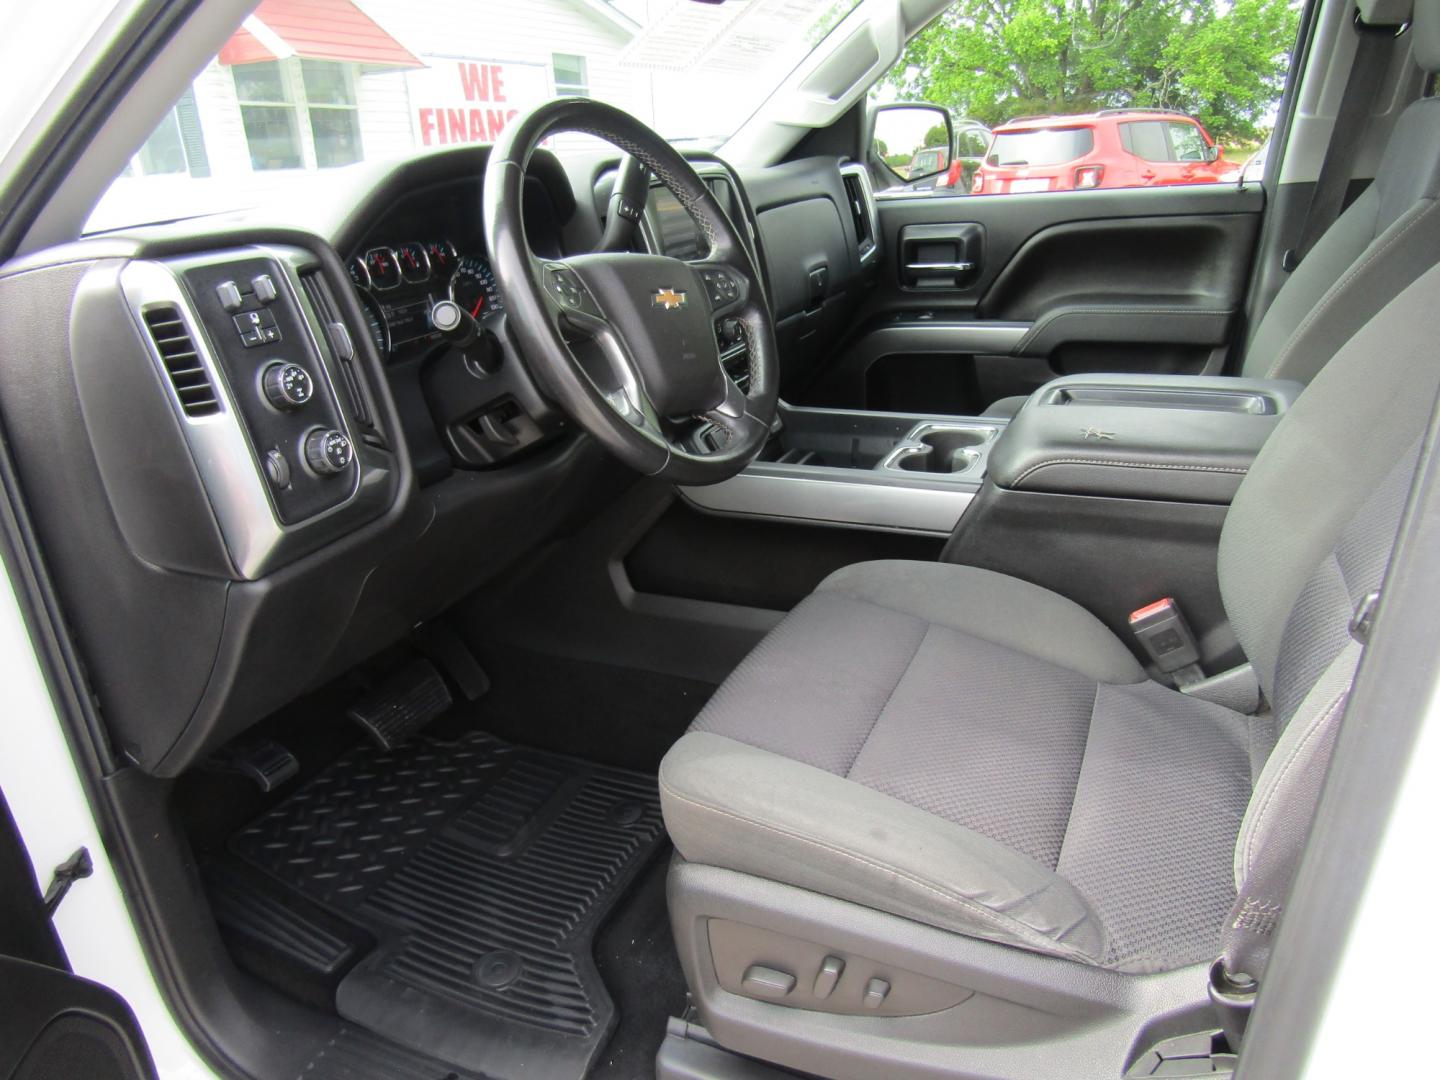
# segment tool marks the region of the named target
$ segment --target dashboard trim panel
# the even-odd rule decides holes
[[[254,245],[171,259],[129,261],[120,272],[120,283],[137,329],[179,421],[238,577],[251,581],[378,516],[393,499],[397,480],[392,460],[356,437],[350,417],[337,408],[338,423],[354,447],[358,468],[343,499],[321,512],[289,525],[279,521],[262,467],[242,419],[235,394],[253,389],[234,387],[217,359],[207,327],[199,317],[179,275],[189,266],[213,266],[258,256],[273,258],[283,269],[283,289],[305,327],[307,351],[319,360],[319,373],[335,402],[343,401],[314,313],[299,286],[299,272],[319,260],[302,249],[285,245]],[[221,404],[220,412],[199,417],[184,414],[155,344],[144,326],[144,310],[162,304],[174,307],[182,319]]]

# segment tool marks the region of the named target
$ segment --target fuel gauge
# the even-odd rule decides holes
[[[368,289],[372,287],[372,279],[364,258],[357,255],[346,263],[347,270],[354,285],[363,289]]]

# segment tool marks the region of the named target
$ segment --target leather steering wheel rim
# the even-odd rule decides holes
[[[511,314],[505,323],[543,388],[576,423],[617,457],[643,474],[685,484],[717,483],[737,474],[757,456],[768,438],[778,395],[778,356],[773,322],[757,267],[738,230],[690,163],[656,133],[630,115],[598,101],[570,98],[545,103],[510,122],[489,155],[483,180],[483,220],[489,255]],[[589,134],[610,142],[648,168],[692,216],[707,244],[706,257],[689,261],[654,255],[595,253],[548,260],[532,255],[525,236],[523,216],[525,168],[541,140],[561,130]],[[722,368],[714,328],[719,318],[737,319],[749,354],[749,382],[744,389]],[[704,446],[692,436],[703,427],[696,420],[714,425]]]

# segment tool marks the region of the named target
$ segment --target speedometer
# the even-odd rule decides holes
[[[483,257],[466,256],[461,259],[450,284],[450,298],[477,319],[482,319],[504,312],[504,304],[497,281],[489,264]]]

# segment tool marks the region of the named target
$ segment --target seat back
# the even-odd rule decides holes
[[[1440,266],[1423,273],[1341,348],[1279,424],[1239,489],[1221,535],[1219,565],[1221,594],[1233,626],[1271,703],[1280,734],[1252,792],[1235,846],[1234,871],[1238,899],[1223,932],[1225,969],[1259,975],[1268,959],[1271,934],[1286,903],[1291,877],[1307,838],[1362,647],[1351,621],[1358,611],[1372,608],[1388,567],[1440,383]]]
[[[1440,98],[1425,98],[1411,103],[1396,122],[1372,185],[1326,231],[1276,295],[1249,344],[1241,373],[1247,377],[1311,380],[1334,353],[1336,345],[1347,340],[1402,289],[1440,260]],[[1427,73],[1440,72],[1440,0],[1415,0],[1410,37],[1414,61]],[[1390,22],[1403,17],[1398,11],[1364,11],[1373,22]]]

